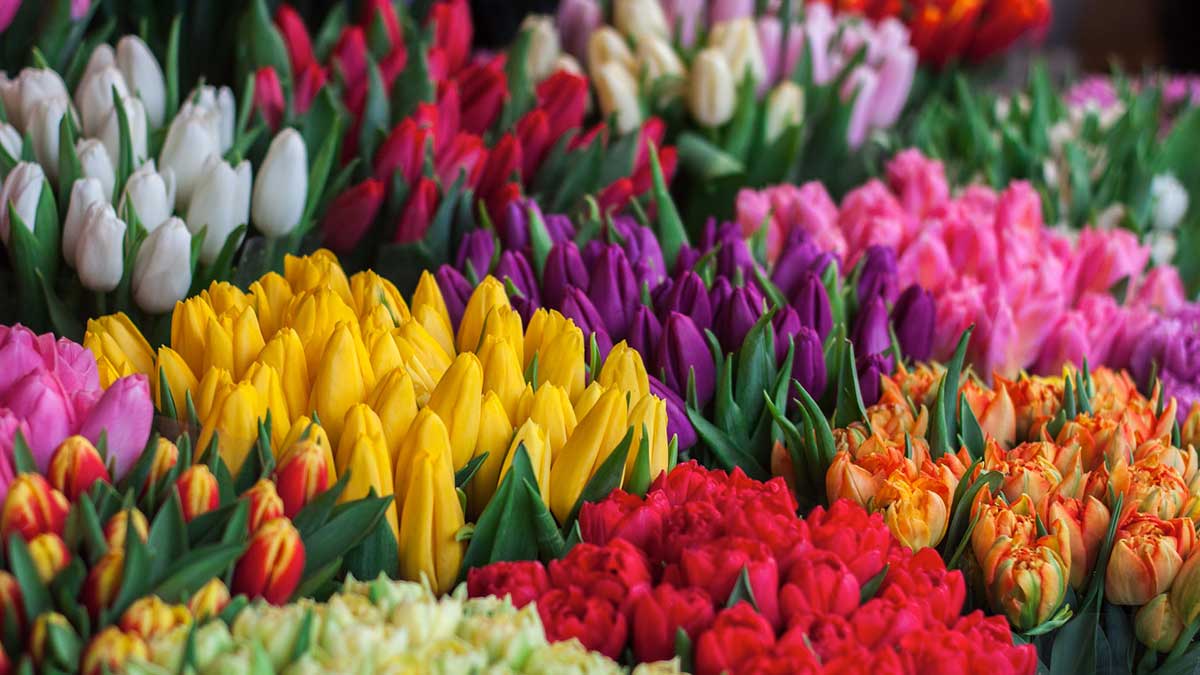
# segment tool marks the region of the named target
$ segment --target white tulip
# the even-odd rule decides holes
[[[765,138],[768,143],[775,141],[789,128],[799,125],[803,119],[805,98],[803,90],[797,85],[789,80],[785,80],[775,87],[768,96],[767,100],[765,122]]]
[[[140,308],[151,313],[158,314],[166,312],[173,308],[176,302],[185,298],[191,285],[192,275],[190,259],[191,235],[184,221],[177,217],[171,217],[144,240],[136,255],[133,272],[132,283],[134,298]]]
[[[75,256],[76,270],[82,285],[87,289],[100,292],[109,292],[116,288],[123,274],[123,257],[126,223],[118,218],[112,206],[106,202],[96,202],[88,210],[76,245]]]
[[[534,82],[539,82],[553,73],[556,69],[556,62],[561,52],[560,39],[552,17],[545,15],[529,15],[522,24],[521,28],[531,32],[526,61],[527,71]]]
[[[252,214],[253,223],[265,236],[275,238],[287,235],[298,225],[305,208],[308,189],[307,180],[308,166],[306,146],[301,135],[294,128],[286,128],[278,133],[271,143],[265,158],[260,167],[253,191]]]
[[[636,130],[642,123],[642,113],[638,95],[638,85],[631,73],[617,62],[609,62],[602,65],[594,74],[594,84],[596,88],[601,110],[605,118],[616,115],[618,133],[625,134]]]
[[[10,204],[29,230],[34,231],[38,204],[46,181],[42,166],[31,162],[21,162],[8,174],[0,191],[0,238],[6,246],[9,242],[11,225],[9,211]]]
[[[218,128],[218,117],[207,109],[188,102],[180,110],[170,125],[159,158],[159,164],[164,170],[169,169],[173,172],[177,185],[177,202],[182,210],[188,206],[194,189],[210,156],[220,155],[220,138]]]
[[[67,213],[63,222],[62,241],[62,251],[64,260],[70,265],[74,266],[77,244],[84,225],[86,216],[90,208],[95,204],[108,204],[110,191],[106,191],[101,181],[96,178],[85,177],[77,179],[72,186]]]
[[[147,158],[148,129],[144,104],[134,96],[122,97],[121,101],[128,124],[134,166],[138,166]],[[121,134],[119,110],[113,106],[98,135],[110,156],[119,162]]]
[[[1176,228],[1187,212],[1189,204],[1189,195],[1182,183],[1171,173],[1166,173],[1153,176],[1150,188],[1153,207],[1153,223],[1156,228],[1169,230]]]
[[[98,139],[84,139],[76,143],[76,153],[81,164],[82,176],[98,179],[103,187],[106,200],[112,200],[115,183],[115,171],[113,162],[104,144]]]
[[[749,16],[739,19],[720,23],[713,27],[709,37],[709,46],[719,48],[725,55],[735,82],[740,84],[746,76],[753,77],[755,82],[760,85],[766,83],[766,67],[754,22]]]
[[[608,26],[602,26],[590,34],[587,51],[587,66],[590,73],[596,73],[602,65],[611,61],[617,61],[625,68],[631,70],[635,67],[634,56],[624,38],[614,29]]]
[[[174,176],[170,169],[158,172],[152,159],[137,169],[128,179],[117,211],[127,217],[126,210],[127,206],[131,206],[143,228],[148,232],[152,232],[164,223],[172,215],[176,189]]]
[[[232,147],[237,114],[236,103],[232,92],[229,87],[222,87],[204,86],[194,91],[190,99],[194,96],[196,105],[213,113],[216,118],[216,127],[220,144],[220,151],[223,155]]]
[[[20,133],[11,124],[5,123],[0,123],[0,145],[12,160],[19,159],[23,145],[23,139]]]
[[[689,108],[694,118],[706,127],[715,128],[724,124],[732,118],[736,95],[734,80],[727,60],[720,50],[713,48],[706,48],[699,53],[693,62],[689,82],[687,96]]]
[[[25,130],[28,119],[37,103],[46,98],[57,98],[66,101],[70,100],[65,83],[57,73],[50,69],[24,68],[16,79],[8,83],[3,92],[6,113],[13,126],[19,130]]]
[[[660,103],[668,103],[682,93],[685,83],[686,71],[683,63],[675,49],[666,41],[657,37],[649,37],[640,41],[637,47],[638,66],[646,85],[652,90],[656,89],[661,92]]]
[[[625,35],[636,42],[647,36],[654,36],[662,38],[669,38],[671,34],[670,28],[660,0],[616,0],[614,7],[614,24]]]
[[[114,66],[110,65],[99,69],[82,80],[75,91],[75,104],[80,113],[84,135],[90,137],[99,135],[114,107],[113,88],[122,100],[129,96],[128,88],[120,71]]]
[[[33,110],[27,126],[32,143],[35,157],[45,170],[51,181],[57,181],[59,165],[60,122],[68,110],[67,103],[60,99],[52,97],[39,101]]]
[[[200,260],[210,264],[216,259],[229,236],[235,228],[248,222],[251,192],[251,169],[249,161],[242,161],[235,169],[215,155],[211,155],[201,176],[196,185],[194,194],[188,208],[186,221],[190,232],[194,235],[206,227],[207,233],[201,247]]]
[[[80,83],[89,76],[106,68],[116,66],[116,54],[112,47],[106,43],[100,43],[92,52],[80,80]]]
[[[153,129],[162,126],[165,112],[166,96],[165,79],[161,68],[148,46],[137,36],[127,35],[118,42],[116,52],[116,62],[128,85],[136,96],[144,103],[148,120]]]

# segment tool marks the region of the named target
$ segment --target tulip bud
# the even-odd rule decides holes
[[[284,505],[274,483],[266,479],[260,479],[251,489],[242,494],[241,498],[247,500],[250,505],[248,524],[248,533],[252,534],[266,522],[284,516]]]
[[[609,62],[603,64],[593,71],[593,81],[596,88],[602,114],[606,118],[616,115],[617,130],[621,134],[631,133],[640,127],[643,119],[641,104],[638,97],[638,88],[637,81],[626,67],[617,62]]]
[[[44,584],[48,585],[69,563],[72,555],[59,535],[49,532],[45,532],[38,535],[29,541],[28,549],[39,577]]]
[[[164,171],[169,169],[175,176],[177,187],[177,202],[181,211],[189,206],[193,192],[201,181],[210,157],[221,153],[220,114],[190,102],[184,104],[171,122],[160,154],[159,163]]]
[[[171,605],[164,602],[156,595],[150,595],[139,599],[129,606],[121,616],[119,624],[122,630],[135,634],[146,640],[150,640],[158,636],[165,635],[179,626],[188,626],[192,619],[187,607],[179,604]]]
[[[213,578],[193,594],[188,603],[187,609],[196,621],[200,622],[219,615],[229,603],[231,599],[229,590],[220,578]]]
[[[125,561],[124,549],[118,548],[111,548],[90,569],[82,591],[82,599],[90,614],[94,618],[99,617],[101,611],[111,605],[118,593],[123,581],[123,572]]]
[[[540,82],[554,72],[556,62],[560,53],[559,33],[551,16],[531,14],[525,18],[521,26],[521,30],[530,32],[529,46],[526,58],[526,67],[529,75],[534,83]]]
[[[800,125],[804,115],[804,92],[799,86],[789,80],[779,84],[768,94],[764,135],[767,143],[773,143],[788,129]]]
[[[22,473],[10,484],[0,517],[0,537],[6,541],[13,534],[18,534],[27,541],[44,532],[62,534],[70,506],[65,496],[51,486],[39,473]]]
[[[545,429],[532,420],[526,420],[516,432],[510,444],[497,481],[497,486],[511,468],[517,448],[523,444],[528,455],[543,502],[549,505],[551,493],[550,475],[552,462],[552,452],[548,435]]]
[[[604,64],[612,62],[617,63],[630,72],[637,66],[633,55],[623,37],[614,29],[608,26],[602,26],[590,34],[587,46],[587,63],[589,71],[594,76]]]
[[[175,200],[175,179],[173,173],[168,169],[160,173],[156,169],[154,161],[150,160],[137,169],[128,179],[118,209],[119,213],[124,213],[127,206],[132,208],[146,232],[153,232],[171,216]]]
[[[1196,536],[1194,523],[1187,519],[1163,520],[1152,515],[1138,514],[1128,518],[1118,527],[1106,573],[1105,594],[1112,603],[1122,605],[1139,605],[1147,603],[1155,596],[1169,590],[1195,546]],[[1181,593],[1171,600],[1183,619],[1200,615],[1200,610]]]
[[[456,582],[463,557],[463,544],[455,537],[465,522],[463,511],[457,496],[454,483],[454,470],[450,462],[448,437],[442,429],[433,445],[416,451],[407,470],[404,488],[397,488],[396,496],[402,515],[399,539],[401,577],[410,580],[427,579],[434,591],[439,594],[448,592]],[[402,477],[398,466],[397,481]]]
[[[51,669],[58,665],[69,665],[58,662],[57,654],[53,651],[48,652],[47,647],[53,648],[50,642],[52,633],[65,633],[69,636],[76,636],[75,631],[68,620],[60,613],[53,611],[46,611],[35,618],[29,641],[29,653],[34,664],[45,670]]]
[[[672,311],[663,327],[663,333],[657,348],[655,362],[665,373],[664,384],[682,396],[687,396],[689,378],[694,377],[699,405],[703,408],[711,398],[715,389],[716,369],[708,345],[694,322],[688,316]]]
[[[328,340],[314,380],[310,403],[321,419],[325,429],[335,446],[339,443],[346,413],[356,404],[363,402],[374,385],[373,374],[370,370],[369,358],[361,341],[347,323],[339,323]]]
[[[616,0],[613,8],[614,22],[617,29],[627,37],[636,42],[652,37],[669,38],[671,31],[662,4],[657,0]]]
[[[99,675],[106,672],[123,672],[126,665],[132,661],[146,660],[149,656],[149,650],[144,640],[136,635],[123,632],[118,628],[111,626],[99,632],[89,644],[84,653],[81,665],[81,674],[86,675]]]
[[[147,116],[152,128],[161,127],[164,121],[166,92],[164,75],[152,52],[141,39],[133,35],[127,35],[118,41],[116,51],[116,62],[125,80],[134,93],[145,105]]]
[[[0,630],[9,631],[10,627],[5,624],[8,616],[12,616],[16,622],[15,633],[21,634],[24,628],[25,614],[23,598],[20,585],[15,576],[6,571],[0,570]]]
[[[62,248],[63,256],[67,263],[73,267],[75,263],[75,254],[78,240],[84,225],[86,215],[94,203],[107,204],[111,190],[106,192],[100,180],[93,178],[82,178],[76,180],[72,187],[68,208],[64,221],[62,235]]]
[[[45,175],[42,168],[39,164],[28,162],[21,162],[11,170],[5,179],[0,194],[0,237],[5,245],[9,245],[10,229],[12,225],[10,218],[10,205],[30,232],[34,232],[38,204],[43,190],[43,186],[47,185]]]
[[[1137,611],[1134,622],[1134,628],[1138,641],[1155,651],[1167,653],[1173,650],[1185,626],[1180,615],[1173,606],[1168,594],[1160,594]]]
[[[815,330],[822,343],[826,340],[833,327],[832,314],[828,294],[819,277],[812,272],[806,272],[801,279],[794,293],[789,299],[799,316],[802,324]]]
[[[147,158],[148,133],[145,109],[141,101],[133,97],[122,97],[119,102],[126,118],[132,157],[135,163],[140,163]],[[116,107],[112,107],[103,121],[103,125],[98,135],[110,157],[120,157],[121,147],[121,130],[120,117]]]
[[[130,95],[122,73],[113,64],[97,69],[86,75],[77,87],[74,98],[75,107],[79,110],[83,135],[87,137],[98,137],[110,113],[114,108],[114,89],[118,99],[125,99]]]
[[[52,457],[47,475],[52,486],[64,494],[73,503],[80,495],[87,491],[96,480],[110,481],[110,477],[102,459],[94,446],[85,437],[76,435],[67,438],[59,446]]]
[[[511,307],[502,283],[493,276],[486,276],[479,284],[468,301],[458,328],[456,347],[459,352],[473,351],[479,347],[487,318],[492,309],[498,306]]]
[[[628,429],[625,393],[615,389],[609,389],[603,393],[585,414],[579,414],[579,423],[558,454],[551,469],[551,484],[553,488],[550,501],[551,509],[560,522],[565,522],[588,480],[619,444]]]
[[[747,77],[751,77],[758,86],[766,83],[766,66],[753,19],[749,16],[717,24],[712,29],[709,35],[709,46],[720,50],[726,58],[734,82],[739,84]]]
[[[472,456],[478,436],[483,379],[482,363],[474,353],[464,352],[453,362],[431,394],[427,407],[443,420],[450,431],[452,454],[452,465],[456,470],[466,464]]]
[[[995,609],[1005,614],[1016,630],[1028,631],[1050,619],[1058,609],[1065,597],[1068,575],[1066,566],[1051,540],[1060,538],[1061,534],[1044,536],[1034,545],[1016,545],[1008,536],[999,537],[983,563],[984,572],[988,583],[988,595]]]
[[[201,86],[190,93],[186,100],[196,101],[196,105],[212,117],[216,128],[220,154],[226,154],[233,144],[238,112],[233,94],[229,87]]]
[[[10,124],[6,122],[0,122],[0,147],[6,152],[9,157],[14,158],[20,157],[23,144],[23,140],[20,133]]]
[[[307,181],[308,167],[307,150],[303,139],[295,129],[287,128],[280,132],[272,141],[260,169],[253,193],[252,212],[254,225],[268,238],[277,238],[289,234],[299,223],[305,208],[308,188]]]
[[[59,173],[59,150],[60,128],[62,119],[69,111],[68,102],[55,98],[47,98],[36,104],[32,110],[32,118],[28,121],[27,132],[32,143],[35,158],[45,171],[50,180],[57,181]]]
[[[623,482],[628,480],[635,470],[643,437],[647,437],[649,469],[649,478],[653,480],[668,470],[669,456],[668,435],[667,431],[668,417],[666,402],[662,399],[655,396],[644,396],[631,407],[629,413],[629,425],[634,431],[626,460]]]
[[[155,454],[150,467],[143,490],[150,485],[156,484],[177,464],[179,453],[177,446],[165,438],[159,437],[153,450]]]
[[[653,89],[659,87],[662,94],[659,104],[665,104],[676,98],[682,93],[686,75],[685,67],[678,54],[667,39],[655,36],[647,36],[637,42],[637,60],[639,72],[643,73],[644,83]]]
[[[140,540],[144,542],[148,541],[148,523],[146,517],[137,509],[121,510],[112,516],[105,525],[104,530],[105,541],[110,549],[124,549],[130,524]]]
[[[104,144],[98,139],[82,139],[76,143],[76,153],[80,162],[82,178],[93,178],[99,181],[102,187],[102,193],[106,201],[112,198],[116,179],[114,165]]]
[[[734,77],[726,57],[720,50],[713,48],[706,48],[699,53],[693,62],[688,87],[688,106],[693,116],[705,127],[714,128],[722,126],[732,118],[736,99],[736,91]]]
[[[197,464],[187,469],[180,475],[175,484],[180,496],[185,521],[189,522],[198,516],[213,510],[217,508],[220,498],[218,485],[215,477],[205,464]]]
[[[234,591],[252,597],[261,597],[271,604],[282,604],[288,601],[300,580],[305,561],[305,549],[298,532],[287,518],[277,518],[264,524],[255,532],[245,552],[236,564],[233,583]]]
[[[640,354],[622,341],[613,347],[606,358],[596,379],[600,384],[607,388],[616,388],[629,396],[630,403],[637,403],[649,393],[648,377]]]
[[[190,258],[191,235],[184,221],[176,217],[170,217],[162,226],[150,233],[139,248],[135,260],[132,283],[135,299],[141,309],[152,314],[164,314],[186,297],[192,281]],[[176,406],[182,402],[176,398]]]
[[[332,482],[325,456],[327,452],[317,443],[310,439],[302,442],[292,448],[277,467],[275,476],[276,488],[283,505],[283,513],[289,518],[293,518],[318,495],[324,492]]]
[[[212,154],[197,176],[188,204],[186,223],[193,236],[206,227],[205,239],[201,247],[200,260],[208,265],[214,262],[235,228],[248,222],[250,206],[251,182],[251,168],[249,162],[244,159],[236,168]],[[180,197],[182,202],[182,180],[180,186]]]
[[[469,515],[477,519],[479,515],[490,501],[498,486],[500,471],[504,465],[513,432],[513,425],[498,396],[493,391],[484,394],[481,406],[480,429],[473,459],[487,453],[486,458],[466,487]],[[398,467],[397,474],[401,473]]]
[[[899,297],[893,307],[891,316],[901,351],[906,356],[918,362],[927,360],[931,356],[934,336],[934,320],[936,309],[932,293],[915,284],[906,289]]]
[[[254,76],[254,106],[262,115],[269,129],[273,131],[278,128],[283,118],[287,104],[278,74],[273,66],[264,66],[257,69]]]
[[[59,98],[65,101],[69,99],[66,87],[61,77],[54,71],[48,68],[23,68],[17,78],[9,84],[10,89],[5,94],[6,113],[14,126],[19,129],[25,129],[32,109],[40,100],[51,97]]]
[[[112,206],[106,203],[95,203],[87,211],[76,247],[75,266],[81,282],[88,289],[100,292],[113,291],[119,283],[124,270],[123,263],[126,223],[118,218]]]

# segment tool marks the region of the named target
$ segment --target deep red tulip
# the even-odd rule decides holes
[[[585,77],[563,70],[559,70],[540,83],[536,88],[538,108],[545,111],[550,125],[551,137],[556,139],[570,130],[580,127],[586,113],[588,97],[588,81]]]
[[[293,72],[299,72],[307,69],[316,63],[310,37],[305,26],[304,20],[297,11],[285,3],[280,5],[275,16],[275,23],[282,37],[288,52],[290,62]]]
[[[394,241],[400,243],[407,243],[419,241],[423,238],[427,229],[438,202],[438,189],[436,183],[431,179],[422,177],[411,189],[394,236]]]
[[[339,194],[331,204],[322,222],[326,245],[336,252],[343,253],[353,250],[373,223],[384,200],[386,191],[384,183],[376,178],[370,178]]]

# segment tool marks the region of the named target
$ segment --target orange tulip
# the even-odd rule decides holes
[[[1000,537],[1008,537],[1015,546],[1025,546],[1036,539],[1036,513],[1032,499],[1027,495],[1023,495],[1010,505],[1002,495],[993,496],[986,485],[977,495],[972,510],[972,517],[978,519],[971,535],[971,544],[976,560],[982,563]]]
[[[1091,496],[1086,496],[1081,499],[1073,499],[1061,497],[1051,498],[1045,510],[1045,521],[1052,527],[1063,527],[1067,533],[1070,541],[1071,554],[1070,567],[1070,583],[1077,591],[1082,588],[1088,576],[1095,567],[1100,547],[1107,533],[1111,520],[1110,512],[1103,502]]]
[[[1106,598],[1115,605],[1144,605],[1155,596],[1168,590],[1187,557],[1195,546],[1196,532],[1194,524],[1188,519],[1164,520],[1152,515],[1134,514],[1118,527],[1110,560],[1106,572]]]
[[[1015,629],[1024,632],[1032,629],[1053,617],[1061,605],[1066,596],[1069,561],[1063,560],[1062,551],[1070,555],[1065,533],[1060,529],[1027,545],[1019,545],[1006,535],[998,538],[982,564],[989,598],[994,609],[1005,614]]]

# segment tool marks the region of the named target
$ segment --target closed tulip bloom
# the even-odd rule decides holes
[[[19,129],[25,129],[32,109],[40,100],[51,97],[69,101],[67,89],[62,79],[54,70],[47,68],[24,68],[10,84],[4,100],[7,115],[14,126]]]
[[[748,76],[761,88],[766,84],[766,65],[753,19],[747,16],[717,24],[712,29],[709,35],[709,47],[719,49],[724,55],[734,82],[739,84]]]
[[[498,396],[493,392],[486,392],[482,398],[480,418],[480,429],[473,459],[487,453],[486,458],[466,488],[469,516],[476,519],[491,499],[498,487],[500,472],[507,457],[507,453],[513,434],[513,425]]]
[[[601,26],[590,34],[587,44],[587,65],[589,73],[598,73],[600,68],[607,63],[617,63],[630,72],[637,66],[633,54],[625,40],[614,28],[607,26]]]
[[[99,136],[104,124],[114,107],[114,89],[119,100],[129,97],[129,91],[123,76],[115,65],[95,69],[85,76],[76,89],[74,99],[76,109],[79,111],[83,135],[89,137]]]
[[[325,459],[325,452],[318,443],[307,440],[302,441],[281,460],[275,471],[275,483],[278,494],[283,503],[283,514],[289,518],[293,518],[318,495],[325,491],[332,483]]]
[[[1004,613],[1017,631],[1029,631],[1052,617],[1064,600],[1067,587],[1067,567],[1058,552],[1061,542],[1055,543],[1056,535],[1048,535],[1032,545],[1016,545],[1007,537],[999,537],[983,564],[988,584],[988,596],[996,610]]]
[[[766,106],[766,119],[764,129],[764,138],[769,143],[774,142],[788,129],[800,125],[804,117],[805,101],[803,90],[792,81],[784,81],[773,88],[768,96]]]
[[[249,162],[244,160],[235,168],[212,154],[194,183],[194,191],[189,202],[186,221],[190,231],[195,235],[202,229],[206,228],[205,240],[201,246],[200,260],[208,265],[214,262],[234,229],[248,222],[251,190],[251,168]],[[183,188],[181,180],[179,187],[181,202]]]
[[[170,169],[175,177],[177,185],[177,199],[180,209],[186,209],[190,204],[193,192],[200,183],[210,156],[218,155],[222,152],[219,127],[220,119],[218,114],[191,102],[184,104],[171,122],[159,159],[163,170]]]
[[[309,373],[313,378],[320,367],[327,343],[338,324],[345,324],[351,334],[356,340],[361,341],[361,333],[358,320],[353,311],[336,293],[328,289],[318,289],[294,297],[284,318],[284,327],[293,329],[297,333],[304,348]]]
[[[624,35],[637,42],[650,37],[668,38],[672,34],[661,3],[657,0],[616,0],[613,7],[614,24]]]
[[[1082,589],[1095,566],[1101,545],[1105,537],[1111,521],[1111,513],[1104,503],[1090,495],[1080,500],[1066,499],[1051,501],[1047,511],[1047,517],[1052,526],[1061,526],[1065,528],[1070,540],[1071,551],[1070,570],[1070,581],[1073,588]]]
[[[220,496],[216,480],[206,464],[198,464],[188,468],[180,475],[175,484],[180,496],[184,519],[189,522],[198,516],[213,510],[218,507]]]
[[[27,126],[27,133],[31,140],[35,158],[44,169],[50,179],[56,181],[59,173],[59,149],[60,127],[63,116],[69,112],[68,102],[55,98],[46,98],[33,107],[31,118]],[[19,153],[13,157],[20,157]]]
[[[144,105],[140,100],[131,96],[120,98],[120,106],[126,118],[132,157],[135,163],[139,163],[147,158],[148,136],[148,128]],[[121,124],[117,108],[113,106],[109,111],[98,134],[110,157],[120,157],[121,147]]]
[[[0,191],[0,235],[5,245],[9,245],[10,230],[14,222],[10,218],[10,209],[16,213],[31,233],[35,230],[37,206],[44,186],[48,185],[43,170],[39,164],[28,162],[21,162],[9,172]]]
[[[47,585],[71,562],[71,555],[60,535],[48,532],[37,535],[28,544],[28,549],[38,576],[42,583]]]
[[[281,447],[275,450],[278,464],[282,465],[291,453],[299,451],[305,443],[315,444],[321,451],[326,459],[326,465],[330,478],[331,483],[336,481],[336,471],[332,446],[327,434],[322,426],[313,421],[310,417],[302,415],[296,418],[288,435]]]
[[[233,590],[253,598],[260,597],[273,604],[283,604],[289,600],[302,576],[305,560],[305,548],[298,532],[287,518],[277,518],[268,522],[258,529],[250,541],[246,550],[235,566],[233,581]]]
[[[360,318],[365,318],[375,306],[383,306],[396,327],[411,317],[409,306],[394,284],[371,270],[356,273],[350,280],[350,285],[354,308]]]
[[[655,301],[660,314],[665,314],[670,311],[678,312],[689,316],[700,330],[712,328],[713,310],[705,283],[696,272],[689,270],[675,280],[660,302]]]
[[[117,476],[122,476],[136,461],[143,450],[150,435],[154,412],[147,377],[141,373],[121,378],[112,384],[95,403],[79,427],[79,433],[97,444],[102,436],[106,439],[109,460],[113,465]]]
[[[518,447],[523,445],[528,455],[543,502],[549,505],[551,492],[550,476],[552,463],[552,453],[547,431],[533,420],[526,420],[517,430],[508,449],[497,483],[501,482],[511,467]]]
[[[288,235],[299,223],[306,205],[308,167],[307,150],[303,139],[295,129],[287,128],[280,132],[272,141],[260,169],[253,193],[252,212],[254,225],[268,237],[276,238]]]
[[[135,261],[132,281],[135,301],[142,310],[152,314],[162,314],[170,310],[180,301],[186,297],[192,281],[190,256],[192,237],[184,221],[176,217],[171,217],[149,235],[139,247]]]
[[[667,424],[668,420],[666,402],[656,396],[646,396],[634,403],[629,412],[629,426],[633,427],[634,431],[626,462],[623,482],[628,480],[637,466],[637,459],[643,437],[648,438],[649,479],[653,480],[667,470],[669,459]]]
[[[569,288],[574,287],[586,288],[589,280],[588,270],[581,257],[579,249],[573,241],[555,243],[547,256],[542,278],[542,300],[549,307],[561,307]]]
[[[62,250],[64,259],[70,266],[74,267],[75,253],[80,234],[83,229],[86,215],[91,206],[98,203],[107,204],[112,190],[106,192],[101,181],[95,178],[81,178],[76,180],[72,186],[67,212],[63,222],[62,241]]]
[[[229,591],[225,584],[218,578],[212,578],[191,596],[187,605],[187,610],[197,623],[220,615],[231,600]]]
[[[175,193],[175,181],[173,173],[169,170],[157,172],[154,160],[150,160],[141,166],[128,178],[118,209],[123,214],[127,206],[132,208],[145,230],[152,232],[169,219],[174,209]]]
[[[81,600],[93,618],[98,618],[102,610],[110,606],[115,599],[122,585],[125,557],[123,548],[110,548],[98,561],[92,565],[85,580],[81,595]]]
[[[149,525],[144,513],[136,509],[125,509],[112,516],[105,525],[103,533],[105,541],[110,549],[124,549],[130,529],[143,542],[148,541]]]
[[[942,497],[935,492],[913,484],[902,477],[888,480],[881,489],[879,499],[887,503],[884,513],[884,520],[898,540],[915,552],[923,548],[937,545],[945,535],[949,520],[949,509]]]
[[[819,277],[812,272],[807,272],[801,279],[796,289],[789,300],[799,315],[802,324],[816,331],[822,342],[826,340],[833,327],[832,313],[827,292]]]
[[[111,481],[108,472],[99,453],[87,438],[77,435],[69,437],[62,442],[51,458],[47,476],[51,485],[65,495],[73,503],[79,495],[87,491],[96,480]]]
[[[689,379],[694,376],[699,406],[703,408],[713,396],[716,380],[716,368],[706,340],[689,316],[672,311],[664,325],[662,337],[657,347],[655,363],[665,372],[664,383],[682,396],[687,396]]]
[[[640,353],[630,347],[623,341],[614,346],[607,356],[596,380],[603,386],[620,390],[628,395],[631,403],[637,403],[649,393],[649,384],[647,374]]]
[[[655,36],[646,36],[638,41],[636,54],[639,72],[643,73],[644,81],[648,86],[661,88],[662,94],[659,104],[668,103],[682,93],[687,73],[678,53],[667,39]]]
[[[584,340],[582,331],[569,320],[564,320],[565,328],[555,335],[537,351],[538,362],[537,387],[547,383],[558,385],[565,390],[572,401],[576,400],[584,390],[585,382]]]
[[[701,51],[693,62],[688,87],[687,97],[689,109],[693,117],[702,125],[708,128],[716,128],[722,126],[732,118],[736,99],[736,90],[734,77],[727,59],[721,51],[710,47]]]
[[[149,650],[144,640],[135,634],[123,632],[113,625],[97,633],[88,644],[83,654],[80,669],[86,675],[98,675],[105,672],[121,672],[127,664],[136,661],[145,661],[149,655]]]
[[[373,492],[377,496],[388,496],[394,494],[393,470],[377,416],[365,404],[359,404],[348,413],[346,431],[339,446],[336,457],[339,473],[349,473],[349,481],[339,500],[341,504],[365,498]],[[385,512],[385,517],[394,537],[400,537],[396,508],[393,503]]]
[[[925,361],[932,355],[936,308],[932,294],[918,285],[913,284],[902,292],[892,309],[891,318],[902,353],[915,361]]]
[[[439,415],[449,428],[452,452],[452,465],[456,470],[466,464],[471,458],[478,435],[483,379],[482,363],[475,354],[466,352],[459,355],[446,372],[431,394],[427,407]]]
[[[552,490],[550,507],[559,522],[565,522],[586,484],[596,470],[618,445],[628,428],[625,394],[615,388],[604,392],[586,414],[581,416],[575,430],[555,459],[551,471]]]
[[[0,122],[0,147],[7,153],[9,157],[15,158],[20,156],[23,143],[22,135],[10,124],[6,122]]]
[[[15,620],[15,628],[18,633],[23,632],[25,617],[24,602],[20,585],[15,576],[6,571],[0,571],[0,610],[7,616],[10,609]],[[0,628],[7,630],[11,629],[0,619]]]
[[[416,395],[412,379],[406,368],[401,367],[391,371],[379,381],[370,396],[368,403],[379,415],[391,460],[393,465],[397,459],[401,444],[417,413]]]
[[[499,306],[511,307],[502,283],[494,277],[488,276],[481,281],[470,298],[464,311],[463,318],[458,328],[456,346],[458,351],[473,351],[480,345],[480,337],[484,329],[485,320],[492,308]]]
[[[403,578],[411,580],[426,578],[436,593],[447,593],[456,582],[463,556],[463,545],[455,537],[465,523],[464,515],[455,491],[454,471],[444,447],[434,446],[419,452],[413,460],[401,510],[402,516],[399,539],[400,549],[400,573]]]
[[[119,283],[124,270],[123,261],[126,223],[118,218],[112,206],[106,203],[96,203],[88,209],[76,246],[75,265],[81,284],[90,290],[105,292],[114,290]]]
[[[500,398],[510,419],[516,416],[518,405],[526,386],[520,360],[510,342],[495,336],[488,336],[479,352],[483,375],[483,392],[495,392]]]
[[[76,144],[76,153],[80,162],[81,176],[85,178],[93,178],[100,181],[102,188],[102,192],[106,199],[111,199],[114,191],[115,179],[115,172],[113,163],[103,143],[97,139],[81,139]]]
[[[274,367],[255,361],[244,373],[243,381],[251,384],[258,393],[260,402],[263,407],[262,414],[264,421],[269,414],[271,420],[270,439],[273,448],[280,446],[290,432],[290,422],[293,418],[282,386],[280,376]]]
[[[181,604],[168,604],[154,594],[135,600],[121,616],[120,625],[123,630],[147,640],[170,632],[179,626],[191,625],[192,617],[187,607]]]
[[[438,334],[438,340],[447,354],[453,356],[456,352],[452,333],[453,326],[460,322],[451,323],[449,310],[436,279],[432,273],[424,271],[413,294],[410,308],[412,316],[429,332]],[[449,340],[444,339],[440,334],[444,330],[451,333]]]
[[[577,420],[566,389],[552,384],[545,384],[538,387],[531,399],[528,410],[524,417],[535,422],[546,431],[552,453],[555,457],[573,433],[577,425]],[[518,422],[524,423],[524,419],[519,419],[523,415],[518,415]]]
[[[166,92],[165,80],[162,70],[153,54],[144,42],[135,35],[126,35],[118,41],[116,49],[116,62],[126,82],[131,90],[145,105],[147,116],[152,128],[161,127],[164,121]]]
[[[62,534],[70,506],[65,496],[49,484],[40,474],[22,473],[10,484],[0,517],[0,533],[5,539],[14,534],[18,534],[27,541],[44,532]]]
[[[225,386],[217,395],[202,428],[198,448],[207,448],[214,434],[218,436],[221,456],[233,474],[237,474],[258,437],[258,421],[265,413],[264,402],[253,385],[247,382]]]
[[[163,477],[178,463],[179,451],[175,444],[163,437],[159,437],[154,448],[147,451],[154,453],[149,471],[143,484],[142,491],[146,490],[151,485],[158,484]]]
[[[636,79],[626,67],[617,61],[613,60],[602,64],[594,71],[593,78],[601,111],[605,119],[615,115],[618,133],[623,134],[631,133],[640,127],[643,117]]]
[[[1134,620],[1134,631],[1138,641],[1157,652],[1167,653],[1173,650],[1185,627],[1182,616],[1167,594],[1160,594],[1138,610]]]
[[[556,63],[560,54],[559,34],[552,18],[545,15],[528,15],[522,23],[521,30],[531,32],[530,44],[526,59],[526,67],[529,74],[535,83],[543,80],[556,70]]]
[[[315,376],[309,404],[315,409],[332,441],[336,446],[340,440],[345,416],[352,406],[365,400],[374,383],[365,349],[346,324],[338,324],[329,339]]]

